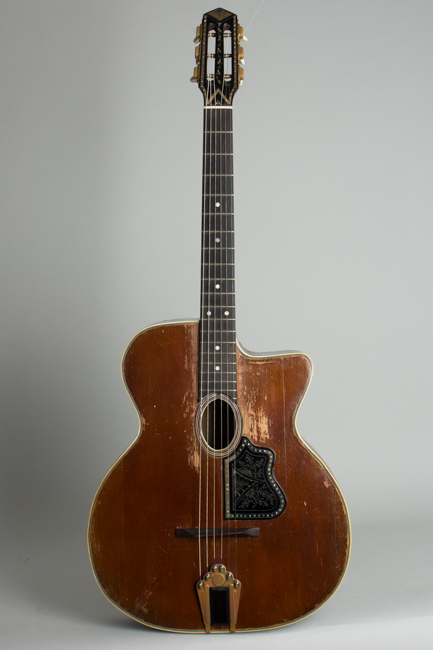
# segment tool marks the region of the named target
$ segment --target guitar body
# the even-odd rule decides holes
[[[264,357],[248,356],[237,346],[237,404],[241,417],[241,434],[258,448],[271,449],[274,454],[273,476],[287,499],[284,511],[276,518],[228,522],[232,529],[255,525],[259,536],[206,539],[176,537],[175,529],[195,529],[212,524],[212,512],[224,512],[224,459],[206,455],[200,446],[194,425],[199,399],[199,322],[191,322],[167,323],[145,329],[132,341],[125,354],[123,366],[125,382],[136,407],[141,424],[139,436],[107,474],[94,499],[89,524],[89,549],[95,577],[108,598],[119,608],[141,623],[166,630],[203,633],[205,629],[196,588],[196,583],[216,558],[235,574],[242,586],[235,631],[257,630],[287,625],[306,616],[322,605],[333,593],[341,581],[347,567],[350,543],[348,514],[343,497],[334,479],[324,464],[299,437],[295,425],[296,413],[310,381],[311,361],[300,352]],[[197,496],[206,489],[214,495],[211,504]],[[229,632],[229,625],[214,626],[210,631]],[[199,568],[199,545],[204,568]]]

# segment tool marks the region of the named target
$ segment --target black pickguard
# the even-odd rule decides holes
[[[239,445],[233,455],[226,459],[224,467],[225,491],[225,519],[269,519],[279,517],[285,509],[287,502],[284,494],[273,474],[273,468],[275,460],[275,454],[271,449],[255,446],[247,437],[242,437]]]

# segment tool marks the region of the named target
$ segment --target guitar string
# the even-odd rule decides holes
[[[232,163],[229,167],[229,172],[233,174],[233,147],[232,125],[233,113],[231,108],[230,111],[227,111],[226,122],[226,127],[230,133],[228,137],[229,143],[230,144],[229,149],[231,154],[229,159]],[[233,544],[229,543],[228,548],[228,565],[231,571],[231,548]],[[232,214],[230,233],[230,241],[233,236],[234,224],[234,217]],[[229,427],[229,410],[227,410],[227,431]],[[232,358],[228,352],[229,347],[227,344],[227,359]],[[234,279],[233,282],[233,287],[232,300],[234,300]],[[229,530],[231,530],[231,523],[229,518]],[[233,186],[232,188],[232,194],[234,191]],[[233,213],[233,205],[231,207]],[[230,535],[228,540],[231,540]],[[231,203],[233,204],[233,198]],[[227,368],[230,366],[227,364]],[[227,240],[226,243],[227,246]]]
[[[223,538],[224,516],[224,475],[222,472],[221,481],[221,564],[223,564]],[[226,139],[227,121],[227,116],[228,110],[223,110],[220,117],[221,140],[222,142],[222,138]],[[223,181],[222,173],[227,174],[226,165],[227,158],[221,154],[220,159],[220,174],[221,172],[220,185]],[[222,358],[222,367],[226,366],[227,353],[226,352],[226,340],[222,345],[221,360]],[[225,234],[225,249],[224,253],[226,262],[227,262],[227,231]],[[221,294],[221,311],[222,313],[224,300]],[[227,549],[230,550],[230,537],[228,537],[227,545]],[[220,238],[223,242],[222,224],[220,223],[221,233]],[[221,408],[221,434],[223,427],[222,420],[223,416]],[[228,380],[226,386],[226,396],[228,393]],[[227,295],[227,286],[223,286],[226,290],[224,295]],[[227,205],[224,211],[227,212]],[[225,187],[226,193],[227,195],[227,187]],[[226,232],[229,228],[225,228]],[[228,339],[227,335],[224,339]],[[226,204],[227,204],[227,198],[226,199]],[[228,429],[226,429],[227,433]]]
[[[222,149],[223,115],[223,111],[219,110],[219,123],[218,128],[220,132],[219,135],[219,174],[219,188],[222,201],[222,184],[223,162]],[[222,285],[222,268],[223,252],[224,248],[222,238],[222,219],[220,216],[219,231],[220,251],[219,255],[220,263],[220,273],[219,284]],[[221,333],[220,349],[221,367],[221,393],[224,394],[223,378],[224,380],[224,346],[223,337]],[[224,448],[223,429],[223,401],[220,402],[220,425],[221,447]],[[220,538],[220,563],[223,564],[223,521],[221,517],[220,527],[221,529]],[[222,308],[223,299],[221,293],[219,301],[220,319],[222,312]],[[221,489],[221,501],[223,496]],[[221,458],[221,463],[225,462]],[[220,324],[220,331],[222,328]]]
[[[219,131],[219,190],[221,198],[220,202],[222,201],[223,193],[222,183],[223,165],[222,143],[225,136],[223,133],[223,111],[219,111],[219,123],[217,127]],[[220,215],[219,231],[218,235],[219,239],[219,248],[220,270],[219,285],[221,286],[222,280],[223,256],[224,247],[222,239],[222,218]],[[224,389],[224,345],[223,336],[221,332],[220,350],[221,368],[221,379],[220,381],[221,387],[220,391],[222,395],[228,391]],[[224,402],[221,399],[220,406],[220,442],[221,448],[224,448],[223,409]],[[223,522],[221,517],[220,528],[221,528],[220,541],[220,563],[223,564]],[[220,330],[222,333],[222,322],[223,300],[221,295],[218,301],[219,305],[220,321]],[[221,489],[220,498],[222,503],[223,493]],[[221,464],[224,462],[221,457]],[[220,470],[220,479],[222,479]]]
[[[206,452],[206,466],[207,470],[206,487],[206,570],[208,572],[210,567],[209,562],[209,454]],[[207,396],[210,392],[210,366],[209,362],[210,356],[210,339],[211,319],[208,312],[207,316]],[[210,194],[207,197],[208,211],[207,238],[208,250],[210,248],[211,227],[210,229],[211,215]],[[206,268],[208,278],[207,281],[207,312],[210,311],[210,270],[211,268],[209,256]],[[206,141],[209,133],[209,160],[211,166],[212,156],[212,144],[210,132],[211,130],[211,115],[209,115],[209,128],[206,135]],[[209,416],[210,408],[207,408],[207,434],[209,439],[210,427],[210,421]],[[212,82],[209,77],[207,81],[208,92],[212,93]],[[209,179],[211,174],[211,168],[209,171]],[[206,191],[206,178],[204,185]]]
[[[214,138],[214,153],[215,165],[213,177],[213,189],[212,186],[211,176],[209,176],[209,202],[212,195],[213,209],[215,213],[212,232],[213,242],[213,258],[212,289],[213,299],[211,303],[213,315],[213,330],[212,345],[213,373],[214,379],[212,391],[216,393],[216,385],[217,383],[216,376],[215,344],[217,323],[216,314],[215,285],[215,277],[217,272],[216,257],[216,243],[215,239],[216,225],[216,177],[217,173],[216,164],[217,155],[216,136],[214,133],[216,130],[216,111],[211,110],[211,123],[210,136],[211,144]],[[213,469],[213,565],[216,561],[216,531],[215,529],[216,523],[216,456],[214,452],[212,461]],[[217,401],[215,399],[213,413],[213,447],[216,448],[216,413]],[[215,91],[215,82],[212,90]],[[209,247],[209,255],[211,254],[210,245]]]
[[[202,201],[202,263],[201,274],[202,278],[201,297],[201,328],[200,335],[201,343],[200,347],[201,351],[200,365],[200,391],[199,400],[202,401],[204,397],[206,380],[205,377],[205,368],[204,355],[205,345],[204,328],[205,320],[204,316],[205,302],[205,269],[204,260],[206,241],[206,206],[205,193],[203,190]],[[202,577],[201,528],[202,504],[202,445],[198,440],[199,452],[199,495],[198,506],[199,510],[198,517],[198,544],[199,566],[199,576]],[[207,151],[207,140],[206,136],[207,128],[207,121],[206,111],[204,111],[204,121],[203,128],[204,132],[203,149],[203,175],[204,173],[203,185],[206,177]],[[202,427],[201,416],[198,423],[200,436]]]
[[[209,260],[206,262],[206,251],[209,246],[210,233],[209,224],[210,219],[209,210],[209,200],[206,208],[206,181],[207,165],[209,161],[209,174],[211,165],[210,144],[210,140],[208,145],[209,121],[207,111],[204,109],[204,157],[203,166],[204,170],[203,187],[203,223],[202,244],[203,248],[202,265],[202,275],[203,279],[202,294],[202,330],[201,334],[202,342],[202,357],[201,361],[202,379],[201,400],[205,399],[209,394],[209,318],[206,312],[209,311],[209,276]],[[205,546],[206,572],[209,567],[208,549],[209,547],[208,535],[209,525],[208,521],[209,507],[208,495],[209,489],[209,470],[208,453],[203,456],[206,462],[205,514],[206,512],[205,525]],[[206,412],[206,431],[209,432],[209,410],[207,407]],[[201,510],[202,479],[200,475],[200,514]],[[202,448],[200,443],[200,472],[201,474],[202,456]],[[207,92],[210,93],[209,79],[207,79]],[[205,352],[206,345],[206,362],[204,358]],[[201,555],[201,539],[199,542]],[[200,576],[201,575],[201,563],[200,565]]]
[[[244,32],[246,35],[246,32],[249,28],[256,17],[261,8],[265,1],[266,0],[262,0],[262,1],[259,6],[252,18],[245,29]]]
[[[236,531],[237,527],[236,512],[236,487],[235,483],[236,479],[236,454],[234,454],[233,467],[233,482],[234,480],[233,489],[233,519],[234,541],[235,553],[234,564],[235,574],[237,579],[237,555],[238,541]],[[233,147],[234,147],[233,138],[233,111],[231,111],[230,121],[231,120],[230,126],[231,134],[231,147],[232,159],[231,173],[234,174],[234,154]],[[234,256],[234,197],[233,195],[232,208],[233,215],[232,218],[232,234],[233,242],[232,240],[233,252],[233,265],[235,261]],[[233,305],[235,300],[235,285],[234,272],[233,275]],[[236,382],[236,402],[237,400],[237,364],[235,364],[236,372],[235,378]],[[234,350],[234,360],[236,363],[236,346]],[[234,175],[233,176],[233,185],[232,192],[234,195]],[[236,329],[235,325],[233,329]]]
[[[211,168],[213,155],[211,134],[212,128],[212,116],[209,112],[206,122],[207,129],[206,134],[206,141],[209,137],[209,158],[210,164],[209,175],[205,178],[204,187],[207,204],[207,213],[208,217],[207,228],[207,263],[206,270],[208,286],[207,287],[207,397],[211,392],[210,344],[212,323],[211,314],[211,291],[210,287],[212,274],[210,254],[211,232],[211,189],[210,185],[211,179]],[[209,511],[209,452],[206,453],[207,475],[207,486],[206,490],[207,514]],[[209,540],[208,536],[209,526],[209,519],[207,515],[206,532],[206,546],[207,566],[206,570],[209,571]],[[209,445],[211,439],[210,404],[209,401],[207,411],[207,441]],[[209,75],[207,79],[208,97],[212,92],[212,83]],[[207,38],[211,38],[209,34]]]

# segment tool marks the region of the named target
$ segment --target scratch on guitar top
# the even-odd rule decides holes
[[[249,435],[252,441],[256,443],[263,443],[270,439],[269,429],[272,423],[263,407],[257,407],[257,389],[248,394],[246,407],[247,413],[247,426],[249,430]]]
[[[200,466],[200,457],[199,446],[196,441],[192,440],[193,441],[189,441],[187,452],[189,465],[198,473]]]
[[[189,372],[194,371],[194,367],[198,367],[198,354],[193,352],[198,350],[198,338],[197,333],[198,331],[196,327],[192,327],[191,324],[185,324],[184,327],[186,347],[186,353],[184,359],[184,370]]]

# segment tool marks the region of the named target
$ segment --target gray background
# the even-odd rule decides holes
[[[118,366],[125,346],[138,329],[162,320],[199,316],[202,97],[190,80],[194,63],[193,27],[213,5],[195,0],[170,1],[120,0],[1,0],[0,5],[1,91],[1,382],[1,643],[8,648],[88,648],[197,647],[203,638],[149,631],[115,610],[101,594],[91,573],[86,547],[87,518],[93,496],[107,469],[136,436],[137,417],[122,384]],[[351,512],[354,539],[351,565],[339,591],[318,613],[295,626],[260,635],[223,638],[229,646],[269,644],[293,648],[430,648],[433,642],[432,525],[432,310],[431,306],[433,42],[433,3],[429,0],[267,0],[247,31],[245,82],[234,101],[236,202],[238,338],[250,350],[302,349],[313,358],[316,373],[297,420],[300,432],[325,459],[340,483]],[[228,6],[246,28],[260,2],[233,0]]]

